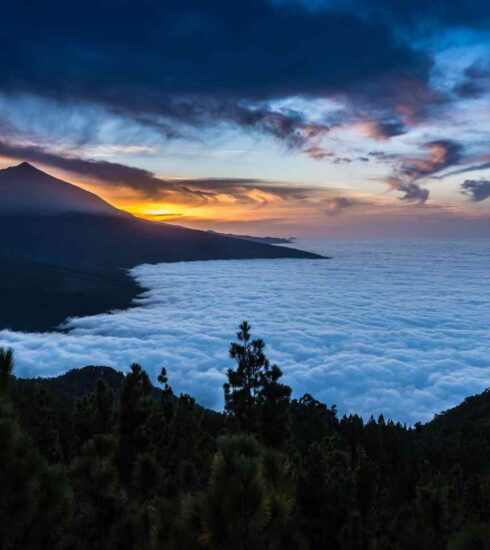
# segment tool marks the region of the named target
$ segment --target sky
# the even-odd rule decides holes
[[[490,236],[490,4],[483,0],[370,0],[222,0],[58,1],[21,0],[3,5],[0,35],[0,168],[24,161],[92,191],[117,206],[144,217],[193,227],[251,234],[306,237],[425,236],[457,237]]]

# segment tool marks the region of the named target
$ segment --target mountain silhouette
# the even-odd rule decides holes
[[[75,267],[92,269],[109,268],[128,268],[143,263],[198,260],[255,258],[313,258],[319,256],[290,248],[275,246],[138,218],[115,208],[96,195],[47,174],[27,163],[23,163],[17,166],[0,171],[0,253],[70,268]]]
[[[0,171],[0,326],[25,330],[46,330],[61,323],[67,316],[87,315],[127,306],[140,290],[126,270],[139,264],[199,260],[274,258],[320,258],[320,256],[291,248],[271,245],[137,218],[112,206],[96,195],[49,175],[26,163]]]
[[[96,195],[52,176],[25,162],[17,166],[0,170],[0,213],[39,213],[48,214],[77,212],[94,214],[125,215],[122,211],[118,210]]]

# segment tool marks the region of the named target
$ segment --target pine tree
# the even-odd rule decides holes
[[[94,397],[94,410],[96,429],[97,433],[105,433],[109,430],[114,412],[114,397],[112,392],[107,385],[107,383],[102,379],[97,379]]]
[[[147,374],[137,363],[131,365],[131,370],[125,378],[120,396],[119,435],[119,446],[118,459],[119,467],[123,480],[127,482],[133,469],[137,455],[145,451],[149,443],[149,428],[148,423],[152,410],[153,403],[152,396],[153,388]]]
[[[163,366],[157,380],[163,387],[161,399],[161,402],[164,415],[167,420],[169,419],[172,413],[175,397],[173,391],[171,387],[168,383],[168,379],[166,370]]]
[[[32,427],[34,437],[40,450],[45,458],[51,463],[58,463],[63,461],[63,453],[60,438],[59,428],[57,424],[57,420],[51,405],[49,396],[45,388],[41,387],[38,391],[35,398],[36,413]]]
[[[235,419],[238,430],[243,433],[256,434],[267,444],[279,447],[288,435],[288,422],[291,388],[278,382],[283,372],[275,365],[271,365],[264,352],[265,344],[261,339],[251,339],[250,326],[245,320],[240,326],[237,335],[238,342],[233,342],[230,347],[230,357],[236,361],[236,368],[227,370],[228,382],[224,384],[225,404],[225,410]]]
[[[76,491],[77,498],[75,504],[75,510],[71,533],[71,543],[75,549],[93,548],[102,550],[108,547],[112,529],[123,510],[124,501],[115,464],[115,454],[116,446],[114,436],[108,435],[96,435],[83,445],[80,454],[72,464],[70,473],[73,486]]]
[[[65,525],[69,517],[71,504],[71,492],[61,468],[48,465],[36,448],[33,439],[26,434],[20,426],[14,409],[8,399],[3,399],[0,405],[0,548],[11,549],[21,549],[54,548],[62,539]],[[13,373],[13,351],[1,349],[0,354],[0,373],[2,391],[6,390]]]
[[[237,335],[238,342],[230,343],[230,357],[236,361],[236,369],[227,369],[228,383],[224,384],[225,400],[225,410],[232,414],[240,431],[250,434],[256,433],[258,420],[258,396],[262,380],[262,373],[267,363],[264,351],[265,343],[260,339],[251,340],[250,326],[245,320],[240,326]]]
[[[6,392],[10,383],[11,378],[13,374],[14,364],[14,356],[12,348],[6,348],[0,347],[0,395]]]
[[[277,549],[302,548],[302,539],[294,527],[296,523],[293,513],[295,509],[294,487],[288,462],[285,458],[274,451],[265,449],[251,436],[240,435],[223,437],[218,442],[218,451],[213,460],[209,486],[201,504],[201,513],[203,528],[201,539],[206,548],[225,548],[229,550],[253,550],[263,548]]]
[[[283,372],[275,365],[270,366],[267,362],[262,373],[261,386],[258,396],[259,416],[258,432],[261,440],[267,445],[278,448],[283,446],[284,442],[290,438],[290,424],[289,420],[291,388],[279,382]]]

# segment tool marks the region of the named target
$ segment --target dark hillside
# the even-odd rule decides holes
[[[466,398],[464,402],[455,407],[436,415],[432,421],[427,425],[438,430],[445,430],[449,432],[458,432],[473,426],[486,426],[490,430],[490,388],[480,394],[474,395]]]
[[[68,317],[91,315],[110,310],[126,308],[142,289],[124,269],[86,270],[64,267],[7,256],[0,256],[0,328],[8,328],[13,330],[34,331],[53,330]]]
[[[318,255],[298,250],[139,219],[115,208],[94,194],[51,176],[26,163],[0,171],[0,304],[0,328],[32,331],[54,329],[68,317],[88,315],[128,307],[141,289],[130,278],[124,270],[140,264],[199,260],[295,258],[315,259]]]
[[[81,399],[92,393],[95,387],[97,380],[103,380],[109,389],[113,392],[115,396],[119,395],[123,383],[125,378],[125,374],[110,367],[102,366],[87,366],[79,369],[73,369],[56,377],[18,378],[16,381],[16,387],[19,394],[34,394],[42,388],[49,392],[53,397],[61,401],[70,402]],[[156,399],[161,398],[162,390],[153,386],[153,394]]]
[[[30,260],[69,267],[95,269],[133,267],[137,264],[200,260],[270,258],[298,258],[313,259],[321,257],[315,254],[294,249],[228,237],[166,224],[162,224],[132,217],[122,217],[74,213],[49,216],[33,215],[0,215],[0,254],[9,254]]]

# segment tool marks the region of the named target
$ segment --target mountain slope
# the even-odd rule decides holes
[[[25,162],[17,166],[0,171],[0,213],[30,213],[47,214],[77,212],[82,212],[94,214],[125,215],[122,211],[115,208],[96,195],[47,174]]]
[[[434,418],[428,425],[437,429],[450,431],[454,433],[463,430],[469,426],[481,425],[485,424],[490,431],[490,387],[480,394],[467,397],[462,403],[450,409],[437,414]]]
[[[24,163],[16,167],[0,171],[0,327],[21,330],[49,330],[60,324],[67,316],[82,316],[127,307],[142,289],[123,270],[139,264],[199,260],[271,258],[320,258],[307,252],[149,221],[134,217],[113,207],[95,195],[61,180],[54,178]]]
[[[9,328],[13,330],[34,331],[50,330],[56,327],[68,317],[92,315],[109,310],[126,308],[137,294],[142,290],[136,281],[123,270],[85,270],[63,267],[6,256],[0,255],[0,328]]]
[[[113,207],[95,195],[61,180],[52,177],[26,163],[0,171],[0,254],[15,256],[25,259],[69,267],[96,268],[132,267],[138,264],[172,261],[255,258],[319,258],[317,255],[292,249],[273,246],[136,218]]]
[[[40,261],[68,267],[77,267],[86,269],[101,268],[128,268],[139,264],[196,260],[274,258],[320,258],[317,255],[289,248],[222,236],[176,226],[157,223],[132,217],[99,216],[83,214],[62,214],[55,216],[15,215],[0,215],[0,252],[35,261]]]

